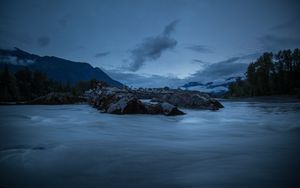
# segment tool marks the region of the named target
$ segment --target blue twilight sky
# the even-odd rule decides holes
[[[101,68],[114,78],[129,85],[138,86],[156,86],[177,84],[189,81],[209,81],[243,73],[248,63],[264,51],[275,51],[281,49],[300,47],[300,1],[295,0],[159,0],[31,0],[0,0],[0,48],[18,47],[26,51],[40,55],[52,55],[76,61],[85,62]]]

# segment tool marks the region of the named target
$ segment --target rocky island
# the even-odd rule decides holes
[[[122,88],[113,87],[105,85],[99,83],[96,88],[90,90],[85,93],[85,97],[89,103],[99,110],[104,113],[119,114],[163,114],[168,116],[175,115],[182,115],[185,113],[177,108],[189,108],[198,109],[217,110],[224,107],[221,103],[215,99],[211,98],[208,94],[197,91],[191,91],[178,89],[162,88],[147,88],[131,89],[126,87]]]

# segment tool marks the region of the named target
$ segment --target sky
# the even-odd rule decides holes
[[[87,62],[96,67],[100,67],[112,77],[130,86],[176,86],[189,81],[200,81],[204,82],[243,74],[248,64],[264,52],[269,51],[275,52],[279,50],[300,47],[300,1],[295,0],[159,0],[30,0],[0,0],[0,48],[10,48],[17,47],[34,54],[55,56],[79,62]]]

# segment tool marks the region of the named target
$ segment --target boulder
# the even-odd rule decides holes
[[[157,103],[158,104],[148,103],[144,103],[146,110],[147,110],[147,114],[163,114],[163,110],[161,104]]]
[[[185,114],[185,113],[181,111],[175,106],[169,103],[164,102],[162,103],[155,103],[157,104],[149,103],[145,103],[145,106],[148,114],[163,114],[169,116],[177,115],[181,115]]]
[[[169,103],[163,102],[162,104],[161,102],[162,111],[163,109],[163,114],[168,116],[179,115],[184,115],[185,113],[181,111],[175,106]]]
[[[210,99],[210,102],[214,107],[219,108],[224,108],[224,106],[218,101],[214,99]]]
[[[136,98],[134,97],[129,97],[125,96],[121,98],[116,102],[110,104],[106,112],[108,113],[115,114],[142,114],[146,113],[146,109],[142,102]]]

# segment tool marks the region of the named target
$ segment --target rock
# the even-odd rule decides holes
[[[212,98],[207,94],[196,91],[188,91],[179,89],[161,88],[150,88],[146,89],[142,88],[136,89],[122,88],[124,89],[109,87],[102,86],[95,89],[86,92],[86,97],[89,103],[102,112],[116,114],[153,114],[176,115],[181,115],[185,113],[181,111],[177,107],[189,108],[204,109],[217,110],[223,107],[221,103],[216,100]],[[139,99],[146,99],[144,103]]]
[[[181,111],[175,106],[171,104],[164,102],[165,103],[161,103],[161,106],[164,114],[168,116],[178,115],[182,115],[186,114]]]
[[[52,93],[50,93],[44,96],[39,97],[29,102],[31,104],[44,104],[49,105],[66,104],[72,104],[86,101],[83,99],[85,98],[79,98],[81,97],[74,96],[70,93],[50,92]]]
[[[147,109],[147,114],[163,114],[168,116],[179,115],[184,115],[185,113],[181,111],[175,106],[171,104],[164,102],[162,103],[155,103],[157,104],[149,103],[145,103],[146,111]]]
[[[210,103],[214,105],[213,106],[217,107],[218,108],[224,108],[224,106],[218,101],[214,99],[210,99]]]
[[[167,102],[176,106],[185,108],[206,109],[216,109],[223,108],[222,104],[216,100],[210,97],[208,94],[197,91],[193,91],[177,89],[162,88],[144,89],[139,88],[139,89],[131,91],[135,94],[140,98],[151,99],[152,102]]]
[[[107,113],[116,114],[142,114],[146,113],[146,109],[142,102],[137,99],[138,98],[132,97],[127,97],[125,96],[121,98],[115,103],[110,104],[109,108],[107,109]]]
[[[212,109],[210,108],[219,109],[221,106],[222,105],[215,100],[214,100],[204,95],[201,95],[197,93],[179,92],[180,93],[168,94],[163,95],[158,99],[162,102],[167,102],[174,105],[185,108],[208,109]]]
[[[163,114],[163,110],[161,104],[157,103],[158,104],[148,103],[143,103],[145,104],[145,108],[146,108],[148,114]]]
[[[108,95],[102,95],[98,96],[98,97],[95,102],[94,105],[97,109],[102,111],[103,112],[107,112],[108,108],[112,105],[111,104],[115,103],[122,97],[120,97],[116,95],[111,95],[112,94]]]

